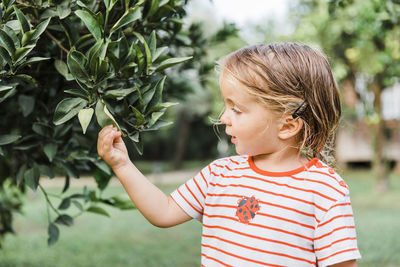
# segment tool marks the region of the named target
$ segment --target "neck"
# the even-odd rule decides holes
[[[274,153],[255,155],[253,158],[254,164],[259,168],[263,170],[274,172],[281,172],[290,171],[294,169],[298,168],[306,164],[310,160],[301,155],[300,151],[296,148],[292,147],[287,147],[278,151],[272,152]]]

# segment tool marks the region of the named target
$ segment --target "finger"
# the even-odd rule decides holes
[[[109,152],[112,148],[112,146],[114,138],[114,131],[111,129],[113,128],[109,128],[105,130],[104,131],[99,138],[98,145],[98,151],[99,155],[104,155],[104,154]]]

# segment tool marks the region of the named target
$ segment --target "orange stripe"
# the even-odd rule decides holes
[[[262,240],[268,242],[280,244],[288,246],[302,250],[313,253],[315,252],[311,249],[309,249],[299,246],[289,243],[277,240],[265,238],[263,237],[252,235],[241,232],[228,228],[221,226],[211,226],[203,224],[203,227],[210,228],[216,228],[234,233],[251,238]]]
[[[305,181],[317,183],[322,184],[336,191],[343,196],[345,196],[345,193],[344,193],[336,188],[327,183],[320,181],[311,179],[303,178],[299,178],[292,176],[287,176],[293,179],[301,181]]]
[[[352,248],[354,249],[349,249],[340,251],[333,254],[324,258],[318,259],[319,263],[321,261],[323,261],[333,256],[343,253],[353,251],[358,251],[358,249],[356,248]]]
[[[329,220],[318,225],[318,227],[320,227],[329,223],[338,218],[351,217],[353,217],[353,214],[347,214],[343,215],[339,215],[334,217]]]
[[[177,190],[178,192],[185,201],[196,211],[200,214],[202,215],[202,212],[195,208],[182,194],[179,190],[178,188]]]
[[[336,177],[335,177],[324,172],[317,171],[311,170],[309,172],[322,174],[329,177],[333,179],[338,183],[339,183],[339,182]]]
[[[299,222],[287,219],[282,217],[276,216],[269,214],[259,212],[256,214],[263,216],[272,218],[285,221],[292,223],[297,224],[301,226],[309,228],[314,230],[314,226],[306,225],[308,224],[303,224]],[[237,207],[238,206],[231,205],[217,204],[213,204],[205,203],[205,206],[216,207],[223,207],[236,209]]]
[[[231,265],[226,264],[221,261],[217,259],[206,255],[207,254],[202,253],[201,255],[207,258],[215,261],[221,264],[222,265],[230,267],[234,267]],[[204,266],[203,264],[202,266]]]
[[[259,224],[257,224],[249,222],[248,225],[266,229],[283,233],[290,235],[296,236],[298,237],[312,241],[313,241],[313,238],[312,238],[295,233],[284,230],[277,228],[267,226]],[[204,213],[202,215],[210,218],[219,218],[232,220],[237,222],[239,220],[237,219],[232,217],[221,215],[211,215]]]
[[[268,254],[276,255],[278,256],[290,258],[296,260],[303,261],[311,264],[315,264],[315,262],[310,261],[306,259],[302,258],[295,257],[290,255],[276,252],[269,251],[261,249],[248,246],[238,243],[225,239],[221,238],[216,236],[206,235],[203,234],[204,237],[213,238],[217,239],[224,242],[228,243],[245,248],[251,250]]]
[[[186,182],[185,185],[187,189],[191,194],[197,202],[202,209],[204,209],[203,205],[201,204],[197,198],[190,189],[187,184]]]
[[[274,195],[290,199],[298,201],[314,206],[319,209],[325,212],[328,210],[324,208],[323,208],[312,202],[297,198],[281,194],[280,194],[265,190],[254,187],[242,185],[237,185],[233,184],[227,185],[223,185],[215,183],[211,183],[210,181],[210,185],[214,186],[225,187],[231,186],[234,187],[239,187],[246,188],[258,191],[265,193]]]
[[[355,229],[355,226],[345,226],[337,228],[326,234],[319,237],[314,238],[314,241],[320,239],[321,239],[327,236],[332,234],[333,232],[344,229]]]
[[[292,208],[276,204],[268,202],[262,201],[260,201],[261,204],[265,204],[267,205],[276,207],[292,211],[306,216],[313,217],[319,224],[319,220],[317,220],[315,215],[310,213],[308,213]],[[243,197],[242,195],[230,194],[215,194],[207,193],[208,196],[221,197],[232,197],[239,198]]]
[[[275,266],[282,267],[281,265],[274,265],[258,261],[247,258],[240,256],[234,254],[223,250],[209,245],[202,244],[202,247],[210,248],[233,257],[241,259],[247,261],[264,265],[268,266],[272,266],[277,267]]]
[[[332,201],[336,203],[337,199],[332,198],[316,191],[308,189],[305,189],[288,185],[287,184],[283,184],[268,180],[258,177],[251,176],[247,175],[235,176],[226,176],[222,174],[220,174],[218,175],[224,178],[247,178],[261,181],[279,186],[287,187],[288,188],[305,192],[312,193],[313,193],[327,199]],[[214,175],[218,176],[217,174],[213,173]]]
[[[315,249],[315,251],[318,251],[323,250],[330,247],[334,244],[348,240],[356,240],[356,237],[348,237],[350,238],[345,238],[338,240],[337,240],[326,246],[319,248]]]
[[[349,202],[345,202],[347,203],[341,203],[333,205],[330,209],[335,208],[333,207],[343,206],[347,206],[347,205],[351,206],[351,203]]]
[[[205,178],[201,170],[200,173],[203,179],[207,186],[208,188],[208,183]]]
[[[200,187],[196,180],[197,179],[193,179],[193,180],[195,183],[198,189],[202,195],[205,200],[206,197]]]
[[[229,159],[230,161],[238,165],[240,165],[240,163],[235,161],[230,158]]]

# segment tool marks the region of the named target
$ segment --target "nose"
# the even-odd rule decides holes
[[[221,123],[222,123],[228,126],[231,125],[231,120],[228,113],[229,113],[227,109],[226,108],[220,118]]]

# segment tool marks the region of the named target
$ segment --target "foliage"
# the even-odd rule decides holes
[[[118,197],[103,198],[101,192],[106,188],[112,174],[110,169],[97,155],[95,142],[99,128],[109,124],[114,124],[141,154],[142,150],[142,132],[157,130],[170,123],[159,119],[169,107],[176,104],[162,101],[166,69],[190,59],[190,56],[178,57],[179,49],[170,50],[169,45],[174,42],[177,48],[190,45],[190,39],[185,43],[175,40],[179,39],[186,0],[166,0],[44,1],[23,1],[3,0],[0,5],[0,116],[0,179],[1,197],[13,201],[18,199],[3,193],[12,189],[25,192],[25,184],[33,190],[40,188],[45,196],[49,209],[49,245],[53,244],[59,236],[58,225],[72,226],[75,217],[86,211],[109,216],[100,204],[110,205],[121,209],[130,208],[129,201]],[[52,204],[51,197],[39,184],[45,175],[53,179],[57,173],[65,176],[65,185],[62,192],[67,192],[71,178],[79,178],[81,173],[92,171],[99,190],[84,189],[82,193],[65,196],[58,208]],[[1,235],[11,231],[12,212],[20,210],[20,201],[1,208]],[[73,216],[66,211],[74,204],[80,212]],[[92,120],[97,119],[98,127]]]
[[[400,2],[393,0],[334,0],[330,1],[322,0],[304,0],[299,3],[298,9],[302,11],[297,17],[297,24],[295,36],[302,40],[313,41],[322,47],[333,63],[335,76],[342,83],[348,82],[355,88],[358,77],[369,77],[363,85],[373,96],[373,103],[369,103],[370,99],[364,99],[362,94],[358,95],[365,108],[365,122],[373,127],[373,137],[374,165],[378,173],[379,187],[383,190],[387,190],[387,171],[383,151],[385,135],[385,127],[382,117],[381,94],[384,88],[390,86],[398,79],[400,71],[400,48],[398,40],[400,35]],[[373,108],[367,108],[370,104]]]

